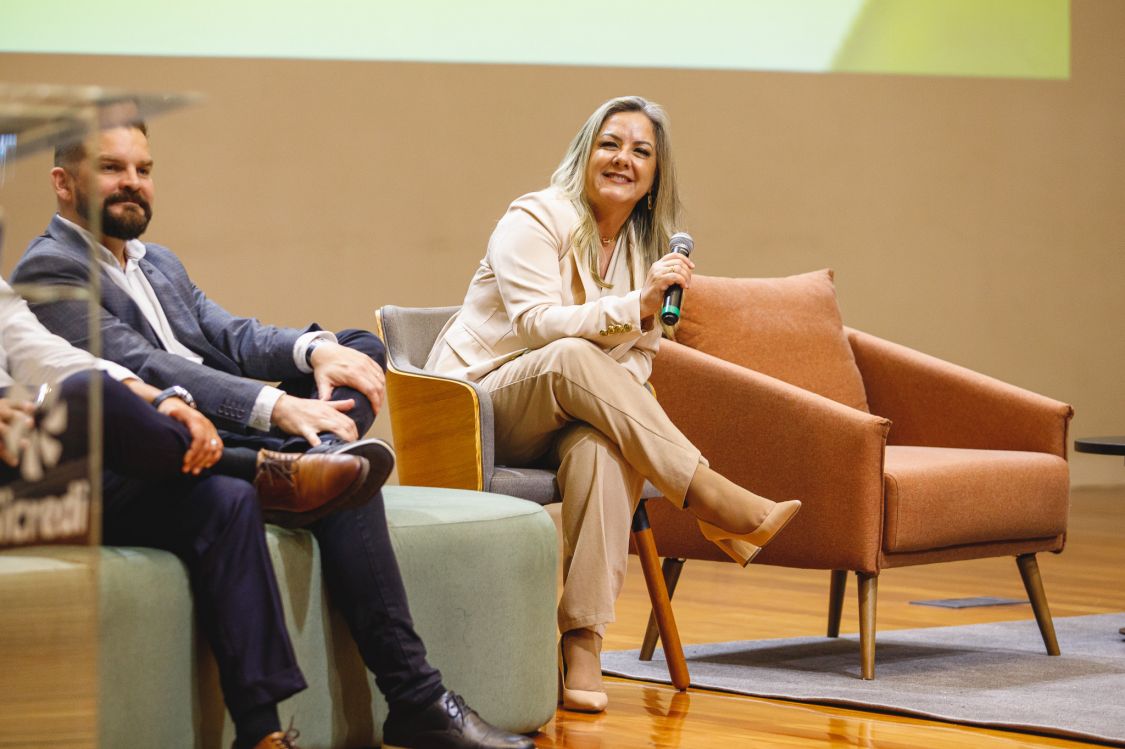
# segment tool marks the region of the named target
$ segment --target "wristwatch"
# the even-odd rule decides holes
[[[178,398],[192,408],[196,408],[196,404],[194,398],[186,388],[178,385],[174,385],[162,391],[153,399],[152,404],[153,408],[158,408],[166,400],[173,397]]]
[[[314,350],[321,345],[332,341],[326,338],[315,338],[310,341],[305,350],[305,361],[307,366],[311,369],[313,368],[312,357]]]

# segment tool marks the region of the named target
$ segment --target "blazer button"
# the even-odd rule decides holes
[[[603,329],[599,331],[599,335],[601,336],[605,336],[607,335],[607,331],[604,329]]]
[[[625,325],[624,323],[623,329],[626,333],[627,332],[631,331],[633,327],[630,323],[626,323]]]

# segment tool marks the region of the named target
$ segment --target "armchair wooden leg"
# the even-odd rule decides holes
[[[641,564],[652,607],[657,623],[672,683],[680,691],[686,690],[691,682],[676,623],[671,607],[669,595],[659,565],[659,560],[644,500],[641,500],[633,516],[632,534]]]
[[[1035,554],[1023,554],[1016,558],[1021,577],[1033,609],[1048,655],[1057,656],[1060,652],[1047,599],[1045,593]]]
[[[857,572],[859,600],[860,636],[861,656],[861,677],[865,680],[872,680],[875,675],[875,643],[876,623],[877,575]]]
[[[670,557],[663,560],[662,567],[662,573],[669,600],[673,597],[685,560]],[[652,657],[659,635],[655,612],[651,612],[648,621],[639,656],[640,661],[650,661]]]
[[[847,582],[847,570],[832,570],[831,575],[828,615],[827,637],[838,638]]]

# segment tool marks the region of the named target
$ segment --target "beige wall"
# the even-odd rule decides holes
[[[1072,435],[1125,434],[1125,97],[1125,4],[1115,0],[1074,0],[1072,79],[1064,82],[928,77],[295,61],[0,55],[0,80],[96,84],[141,89],[204,92],[208,103],[151,122],[159,197],[148,239],[169,245],[184,258],[198,283],[229,309],[287,325],[316,320],[327,327],[368,326],[380,304],[433,305],[458,302],[492,226],[512,197],[543,186],[575,129],[594,106],[612,95],[637,92],[665,104],[672,116],[682,183],[700,273],[743,276],[785,275],[828,266],[835,269],[845,322],[1075,405]],[[42,229],[53,208],[44,156],[10,164],[0,200],[9,214],[2,268],[6,277],[25,244]],[[1075,455],[1072,472],[1075,484],[1125,483],[1125,468],[1118,459]]]

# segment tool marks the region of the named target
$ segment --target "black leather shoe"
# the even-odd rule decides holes
[[[395,457],[393,450],[382,439],[370,438],[349,442],[333,442],[325,441],[315,447],[310,448],[306,454],[316,454],[320,453],[352,455],[365,458],[369,465],[368,473],[363,483],[350,491],[347,498],[341,501],[341,506],[349,507],[365,503],[384,485],[394,467]]]
[[[385,722],[383,728],[383,749],[534,749],[534,743],[529,737],[509,733],[487,723],[454,692],[447,691],[436,701],[424,709],[401,718],[391,715]]]

